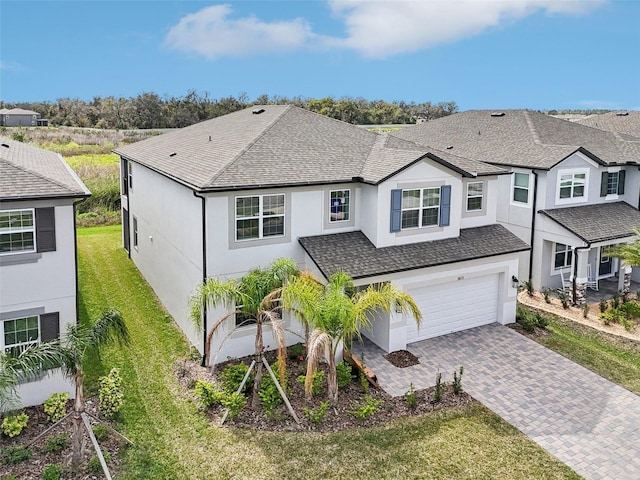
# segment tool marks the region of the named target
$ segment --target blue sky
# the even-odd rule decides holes
[[[585,109],[589,108],[640,109],[640,0],[354,0],[228,1],[224,3],[199,1],[61,1],[1,0],[0,5],[0,99],[9,102],[54,100],[65,97],[89,100],[96,96],[130,97],[149,91],[164,96],[183,96],[192,89],[216,98],[246,93],[250,100],[263,94],[317,99],[325,96],[424,102],[456,101],[461,110],[480,108]]]

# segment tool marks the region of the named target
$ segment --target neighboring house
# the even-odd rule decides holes
[[[48,120],[42,119],[40,114],[34,111],[17,108],[12,109],[0,109],[0,126],[48,126]]]
[[[207,277],[236,278],[279,257],[288,257],[325,279],[339,269],[354,277],[357,287],[386,281],[411,294],[420,306],[425,320],[418,330],[414,319],[395,312],[379,314],[368,337],[387,351],[402,349],[410,342],[497,321],[504,324],[515,321],[518,257],[529,246],[496,222],[499,182],[508,172],[502,168],[428,148],[387,135],[381,135],[295,107],[270,105],[240,111],[116,149],[121,158],[122,186],[123,242],[128,254],[173,317],[201,352],[203,348],[203,331],[196,331],[188,319],[188,300],[195,287]],[[245,355],[253,352],[255,327],[247,326],[232,331],[238,319],[231,318],[213,340],[212,362]],[[284,317],[289,330],[288,344],[299,342],[304,330],[295,319]],[[205,320],[205,332],[227,309],[208,311]],[[276,346],[274,340],[266,334],[264,345]]]
[[[567,288],[576,303],[583,303],[586,286],[597,289],[598,281],[617,276],[619,289],[628,288],[631,277],[640,281],[640,270],[622,267],[617,259],[608,257],[605,249],[614,244],[631,242],[634,238],[633,228],[640,228],[640,138],[608,132],[526,110],[509,110],[504,112],[470,111],[456,114],[404,129],[394,134],[400,138],[435,147],[478,161],[483,161],[509,169],[511,175],[499,177],[499,197],[497,221],[533,247],[528,261],[521,262],[520,279],[532,279],[534,287]]]
[[[582,119],[576,120],[577,123],[607,131],[615,132],[622,135],[629,135],[640,138],[640,111],[637,110],[633,111],[627,111],[609,112],[604,114],[592,115]]]
[[[77,280],[74,202],[91,194],[59,154],[0,137],[0,348],[9,353],[16,352],[27,346],[55,339],[77,320]],[[19,392],[24,406],[40,404],[55,392],[67,391],[74,396],[73,386],[58,370],[36,381],[20,385]]]

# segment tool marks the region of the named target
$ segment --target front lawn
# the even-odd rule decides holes
[[[97,376],[105,374],[113,366],[119,367],[125,382],[126,401],[117,427],[136,444],[126,450],[123,466],[117,477],[124,479],[273,479],[317,479],[344,478],[354,479],[441,478],[470,479],[575,479],[580,478],[571,470],[481,405],[474,403],[464,408],[448,409],[431,415],[404,419],[378,427],[323,434],[303,432],[296,433],[264,432],[213,426],[196,404],[185,396],[173,370],[175,360],[189,356],[189,346],[171,319],[161,307],[153,293],[120,246],[121,230],[116,226],[80,229],[78,238],[82,318],[94,318],[107,308],[119,309],[126,321],[133,339],[130,349],[108,348],[101,360],[95,359],[88,369],[88,388],[94,388]]]

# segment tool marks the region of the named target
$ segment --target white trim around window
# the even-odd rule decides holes
[[[440,187],[426,187],[428,188],[410,189],[402,189],[402,196],[401,230],[429,227],[435,227],[439,226],[440,220]]]
[[[511,176],[510,201],[510,205],[523,206],[527,207],[531,205],[532,199],[532,186],[531,184],[533,176],[532,172],[528,171],[520,171],[514,170]]]
[[[37,251],[35,221],[35,209],[31,208],[26,209],[6,210],[0,210],[0,255],[7,255],[23,253],[32,253]]]
[[[285,237],[285,193],[277,193],[275,194],[266,194],[242,196],[238,196],[234,197],[234,221],[235,241],[240,242],[265,239],[275,237]]]
[[[471,181],[466,183],[465,190],[466,194],[465,199],[465,213],[484,213],[485,209],[486,186],[484,181]]]
[[[329,190],[329,223],[340,223],[349,222],[351,218],[351,189],[343,189],[339,190]]]
[[[555,272],[571,267],[572,263],[572,248],[571,246],[559,243],[553,243],[552,250],[552,271]]]
[[[557,175],[556,192],[555,199],[557,204],[561,204],[584,203],[588,201],[589,173],[589,168],[582,168],[578,169],[568,169],[558,170]]]
[[[5,353],[9,353],[17,351],[20,352],[26,348],[40,343],[40,319],[39,315],[32,315],[28,316],[1,320],[2,327],[1,348]]]

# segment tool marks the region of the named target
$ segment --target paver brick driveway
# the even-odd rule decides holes
[[[406,348],[420,358],[420,365],[401,369],[394,367],[381,356],[383,352],[370,342],[354,346],[355,354],[364,349],[366,364],[375,371],[382,387],[393,396],[402,395],[408,390],[411,382],[418,389],[434,385],[438,369],[443,375],[443,381],[451,382],[454,370],[464,365],[463,389],[587,479],[640,480],[640,397],[504,326],[492,324],[412,344]]]

